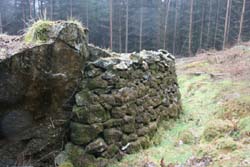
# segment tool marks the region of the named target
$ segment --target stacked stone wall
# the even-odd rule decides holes
[[[155,133],[161,120],[166,120],[178,117],[181,110],[180,96],[175,69],[175,60],[173,56],[166,51],[161,50],[157,52],[151,51],[143,51],[139,53],[125,54],[118,55],[114,54],[108,54],[104,51],[90,46],[90,56],[95,58],[93,61],[87,62],[84,72],[80,91],[76,94],[75,99],[76,102],[73,108],[73,117],[70,126],[71,131],[70,138],[71,144],[80,146],[85,154],[89,154],[96,158],[102,159],[120,158],[125,154],[133,153],[149,146],[150,140]]]

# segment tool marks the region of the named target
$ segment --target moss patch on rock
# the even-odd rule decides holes
[[[74,165],[70,162],[65,162],[58,167],[74,167]]]
[[[50,33],[52,28],[54,24],[54,22],[46,20],[40,20],[36,22],[31,26],[29,27],[25,35],[25,37],[24,39],[26,43],[30,43],[32,42],[39,43],[43,43],[48,41],[49,39],[49,33]]]

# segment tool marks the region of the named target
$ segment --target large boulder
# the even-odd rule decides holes
[[[87,30],[74,23],[64,22],[55,22],[49,26],[46,32],[49,34],[47,41],[35,41],[33,38],[31,44],[25,43],[23,39],[19,39],[19,41],[14,43],[18,49],[14,49],[10,44],[3,47],[0,58],[0,146],[0,166],[10,166],[18,163],[18,157],[24,157],[32,160],[39,159],[53,150],[58,150],[62,147],[62,143],[65,131],[64,125],[69,119],[67,111],[71,111],[72,98],[82,77],[82,72],[85,62],[88,57],[87,47]],[[42,162],[49,163],[50,156],[37,162],[35,166],[49,166]],[[1,41],[3,43],[12,37],[7,37]],[[33,30],[31,33],[37,32]],[[41,24],[47,24],[46,22]]]

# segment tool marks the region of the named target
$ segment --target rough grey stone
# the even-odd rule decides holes
[[[121,131],[114,128],[110,128],[112,129],[105,129],[104,132],[104,137],[105,141],[109,144],[113,144],[118,142],[121,141],[122,135],[123,135]]]
[[[86,146],[86,149],[85,149],[87,153],[92,153],[90,154],[98,155],[105,151],[107,149],[107,145],[103,139],[101,138],[99,138],[97,139]]]
[[[99,133],[101,133],[103,129],[103,126],[100,124],[85,125],[77,123],[72,122],[70,126],[71,130],[71,141],[76,144],[81,145],[85,145],[87,144],[97,137]]]

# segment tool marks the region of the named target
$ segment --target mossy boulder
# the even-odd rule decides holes
[[[113,144],[109,146],[108,145],[107,151],[102,154],[102,156],[103,156],[107,158],[113,158],[119,151],[119,147],[117,145]]]
[[[84,150],[80,147],[71,143],[67,143],[65,147],[65,151],[69,160],[73,162],[75,161],[84,154]]]
[[[23,41],[23,37],[13,38],[3,45],[3,49],[7,49],[6,56],[0,58],[0,113],[0,134],[1,140],[7,139],[12,141],[6,143],[0,150],[0,166],[14,166],[16,158],[22,152],[24,157],[32,157],[32,160],[39,162],[40,166],[50,166],[50,156],[45,156],[53,150],[60,150],[62,146],[61,142],[65,135],[67,130],[66,125],[70,118],[68,115],[71,107],[76,88],[80,87],[80,80],[82,77],[82,71],[85,66],[88,57],[86,33],[75,24],[64,21],[57,22],[43,21],[37,21],[28,31],[24,37],[28,41]],[[72,34],[77,34],[73,39]],[[43,162],[38,160],[42,158]],[[4,134],[2,132],[9,132]]]
[[[134,142],[129,143],[128,148],[127,146],[126,152],[130,154],[133,153],[138,152],[139,150],[148,148],[150,144],[150,141],[148,136],[144,136],[146,137],[139,137],[138,140],[137,140]]]
[[[63,41],[64,41],[71,46],[82,52],[88,52],[87,47],[88,35],[88,31],[87,29],[83,27],[81,23],[76,21],[56,21],[56,22],[45,20],[39,20],[31,25],[28,29],[24,36],[24,39],[25,43],[32,44],[41,44],[58,41],[58,40]]]
[[[65,151],[67,154],[74,167],[99,167],[96,164],[96,158],[92,155],[85,153],[85,151],[79,146],[75,145],[71,143],[67,143],[65,147]]]
[[[101,76],[99,76],[93,79],[88,80],[87,82],[87,86],[90,90],[99,89],[103,89],[107,88],[108,84],[108,83],[107,81],[102,79]]]
[[[89,104],[90,103],[91,95],[90,91],[87,89],[83,89],[82,91],[78,92],[75,96],[75,98],[77,106],[85,106]]]
[[[99,138],[97,139],[86,146],[86,152],[92,154],[97,155],[97,156],[104,152],[107,148],[107,144],[105,142],[102,138]]]
[[[108,128],[106,129],[110,128],[115,127],[120,127],[123,123],[124,122],[123,119],[111,119],[107,121],[103,124],[104,128]]]
[[[122,127],[122,131],[125,133],[129,134],[135,132],[135,117],[129,116],[125,116],[123,119],[125,123]]]
[[[105,129],[103,135],[104,133],[104,138],[107,143],[109,144],[113,144],[119,142],[121,139],[123,134],[120,130],[113,128],[109,129]]]
[[[110,115],[109,111],[105,110],[100,104],[94,104],[96,105],[92,105],[80,107],[74,106],[73,111],[73,112],[76,116],[76,119],[78,122],[91,124],[94,123],[102,123],[110,119]]]
[[[103,126],[100,124],[85,125],[77,123],[72,122],[70,126],[71,128],[71,141],[76,144],[81,145],[85,145],[87,144],[97,137],[99,133],[103,131]]]
[[[204,131],[203,132],[203,138],[207,141],[209,142],[216,138],[219,138],[224,136],[228,133],[232,131],[233,131],[234,127],[232,123],[228,120],[227,120],[216,119],[209,122],[208,123],[205,127]]]

